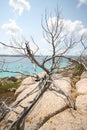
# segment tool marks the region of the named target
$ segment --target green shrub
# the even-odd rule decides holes
[[[81,64],[76,64],[73,69],[73,75],[81,75],[82,73],[85,69],[83,65]]]
[[[7,83],[1,86],[0,87],[0,92],[8,91],[9,88],[17,88],[21,85],[20,84],[19,82],[14,82],[16,83]]]

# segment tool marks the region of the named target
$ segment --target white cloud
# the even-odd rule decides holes
[[[79,7],[84,4],[85,5],[87,5],[87,0],[78,0],[79,2],[77,6],[78,7]]]
[[[79,35],[80,33],[78,32],[80,32],[84,29],[84,25],[83,25],[82,21],[77,20],[75,21],[67,20],[63,20],[65,31],[70,34],[75,34]]]
[[[2,25],[2,29],[6,30],[6,33],[10,35],[14,35],[19,32],[20,33],[22,33],[22,29],[16,24],[15,20],[10,19],[8,23]]]
[[[29,1],[23,0],[9,0],[9,5],[13,7],[16,12],[17,9],[20,16],[23,12],[24,10],[25,9],[30,10],[30,6]]]
[[[82,35],[83,36],[84,34],[84,42],[85,42],[87,35],[87,29],[84,25],[82,21],[78,20],[72,21],[73,20],[60,19],[59,22],[62,22],[63,28],[62,33],[60,34],[62,38],[61,41],[63,43],[63,41],[64,39],[63,38],[66,38],[64,36],[68,37],[67,38],[66,41],[68,46],[70,42],[69,42],[71,37],[71,35],[73,39],[71,40],[75,41],[79,41]],[[79,55],[81,53],[80,49],[81,49],[82,51],[82,47],[80,43],[78,44],[76,44],[74,49],[74,45],[72,48],[72,54],[71,53],[71,49],[70,52],[68,52],[70,55],[76,55],[74,54]],[[51,30],[53,25],[54,29],[55,30],[56,19],[57,21],[56,17],[51,17],[53,18],[49,18],[48,21],[48,26],[50,29],[50,31],[54,31],[52,30]],[[63,45],[62,43],[62,47],[61,44],[58,46],[60,48],[60,52],[64,52],[62,51],[67,48],[66,47],[65,40],[64,43]],[[44,45],[44,47],[46,43],[45,39],[42,38],[41,41]],[[44,49],[50,50],[50,46],[48,49],[47,47]],[[74,51],[75,49],[76,47],[76,52]],[[77,48],[81,48],[79,49]],[[74,52],[76,53],[73,53]]]
[[[84,25],[82,21],[78,20],[73,21],[69,20],[63,20],[64,23],[64,27],[67,34],[73,35],[73,36],[78,38],[83,35],[87,37],[87,29]]]
[[[80,30],[79,33],[81,35],[83,35],[87,37],[87,28],[84,28]]]
[[[62,33],[65,34],[73,35],[71,34],[79,36],[83,35],[83,34],[87,36],[87,28],[85,28],[83,23],[81,22],[83,21],[77,20],[73,21],[64,19],[60,19],[59,22],[61,22],[63,26],[63,29]],[[49,18],[48,21],[48,25],[51,29],[51,23],[55,25],[54,26],[55,28],[56,18],[57,17],[52,17],[54,18]]]

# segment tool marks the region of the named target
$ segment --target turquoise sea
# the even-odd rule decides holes
[[[21,56],[0,56],[0,78],[7,77],[15,76],[19,76],[21,74],[17,73],[3,72],[2,73],[2,68],[6,70],[12,71],[15,72],[22,72],[26,74],[34,74],[35,72],[34,67],[35,69],[35,67],[28,58]],[[39,73],[43,72],[43,70],[41,68],[37,67],[36,68],[36,72]],[[61,62],[61,66],[66,66],[67,64],[66,60],[64,60]],[[42,61],[42,57],[38,56],[36,56],[37,59],[40,63]],[[49,67],[51,63],[52,62],[48,62],[46,65],[47,68],[49,68]]]

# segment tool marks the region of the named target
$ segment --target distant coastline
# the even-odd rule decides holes
[[[0,57],[26,57],[26,55],[10,55],[4,54],[0,54]],[[44,57],[40,55],[39,55],[35,55],[35,57]],[[46,56],[45,54],[44,56]]]
[[[16,55],[4,54],[0,54],[0,57],[26,57],[26,55]],[[78,58],[80,56],[77,56],[73,55],[75,56],[70,55],[65,56],[67,57],[74,58]],[[50,55],[45,55],[43,56],[39,55],[35,55],[35,57],[43,57],[47,56],[50,57]],[[86,55],[83,57],[87,58],[87,55]]]
[[[4,55],[0,55],[0,57],[25,57],[25,55],[8,55],[2,54]]]

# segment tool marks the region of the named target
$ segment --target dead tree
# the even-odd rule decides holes
[[[33,39],[32,40],[35,46],[36,46],[36,50],[31,50],[30,43],[29,41],[24,40],[25,47],[23,47],[20,45],[19,47],[12,45],[7,45],[4,43],[0,42],[0,44],[4,45],[8,47],[16,49],[20,51],[22,51],[23,54],[30,59],[32,63],[36,65],[42,69],[46,72],[46,75],[41,79],[39,79],[39,84],[36,88],[36,89],[38,92],[38,93],[31,103],[28,104],[30,105],[26,107],[22,113],[19,113],[18,119],[14,121],[10,127],[9,130],[24,130],[24,122],[27,115],[28,114],[32,111],[33,108],[37,103],[45,92],[49,89],[50,91],[54,91],[58,93],[60,93],[66,97],[69,103],[69,106],[67,107],[70,107],[74,109],[76,109],[75,104],[71,98],[70,96],[65,93],[64,92],[59,86],[55,86],[55,85],[52,78],[52,74],[55,72],[56,72],[61,68],[59,64],[60,64],[61,60],[64,58],[70,61],[71,63],[82,64],[85,69],[87,70],[87,66],[85,62],[84,60],[83,53],[87,48],[84,43],[83,41],[83,37],[82,36],[78,39],[80,40],[75,39],[71,36],[72,37],[67,38],[67,34],[63,34],[64,24],[62,20],[60,20],[60,14],[57,9],[55,13],[55,20],[54,22],[51,16],[52,16],[51,14],[49,18],[47,15],[47,13],[45,13],[45,17],[44,20],[42,19],[41,23],[43,31],[43,36],[44,38],[51,47],[52,51],[50,56],[45,56],[45,58],[43,58],[42,62],[39,62],[36,58],[35,56],[39,48]],[[76,44],[80,44],[84,47],[83,48],[81,55],[79,56],[79,60],[72,58],[65,54],[69,53],[67,52],[72,49]],[[9,108],[8,107],[6,108],[10,110],[8,111],[13,111],[16,105],[18,105],[25,97],[23,99],[18,102],[18,104],[15,104],[11,109]],[[49,68],[46,67],[46,63],[48,62],[51,61],[50,66]],[[53,88],[49,87],[52,85],[50,84],[53,84]],[[27,95],[28,97],[32,92]],[[50,26],[49,23],[49,19],[50,21]],[[67,67],[63,68],[66,69]],[[6,107],[5,103],[4,106]],[[34,89],[33,92],[35,91]],[[83,60],[84,62],[82,62]]]

